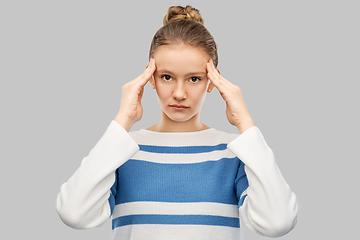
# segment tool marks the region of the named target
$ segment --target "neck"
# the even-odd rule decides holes
[[[202,123],[199,118],[200,118],[200,113],[198,113],[191,118],[185,121],[177,121],[170,119],[163,111],[161,114],[161,120],[156,124],[149,128],[147,129],[150,130],[160,132],[192,132],[199,131],[207,129],[209,129],[209,127]]]

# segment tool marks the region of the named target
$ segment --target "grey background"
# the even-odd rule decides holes
[[[297,228],[281,239],[341,239],[345,236],[353,236],[357,233],[359,192],[358,156],[359,140],[359,93],[360,67],[359,2],[346,0],[260,1],[73,1],[35,1],[2,1],[0,5],[1,153],[1,201],[2,239],[24,239],[30,237],[41,239],[111,239],[111,220],[99,228],[87,230],[75,230],[63,225],[55,210],[55,200],[60,187],[78,168],[81,161],[95,145],[119,110],[122,85],[140,75],[146,66],[150,42],[156,30],[162,26],[162,19],[169,6],[190,4],[199,9],[209,30],[219,45],[219,68],[223,76],[240,87],[251,115],[275,154],[280,169],[298,198],[299,208]],[[201,114],[201,120],[206,124],[219,130],[236,133],[237,129],[228,123],[225,112],[225,102],[215,88],[206,98]],[[135,124],[131,131],[149,127],[160,120],[160,111],[155,92],[147,83],[142,101],[144,109],[143,119]],[[242,226],[243,239],[265,239]]]

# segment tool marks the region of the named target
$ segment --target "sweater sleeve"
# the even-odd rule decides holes
[[[133,140],[128,132],[113,119],[104,134],[87,156],[83,159],[80,166],[70,178],[60,187],[60,191],[57,196],[56,203],[56,209],[62,221],[70,227],[77,229],[83,229],[96,227],[101,225],[111,217],[114,206],[113,186],[115,182],[115,170],[135,154],[139,149],[138,144]]]
[[[295,194],[291,190],[281,173],[276,163],[273,152],[267,144],[263,136],[257,126],[253,126],[241,134],[227,145],[228,149],[234,153],[245,165],[246,176],[249,184],[246,190],[242,192],[240,199],[241,203],[239,209],[240,219],[247,227],[261,235],[269,237],[279,237],[284,235],[291,231],[295,226],[297,221],[297,210],[298,208]]]

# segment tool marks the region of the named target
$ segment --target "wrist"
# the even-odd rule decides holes
[[[118,115],[114,118],[114,122],[115,121],[120,125],[128,132],[129,132],[133,124],[131,120],[127,117],[121,116],[122,115]]]
[[[248,129],[254,126],[255,126],[255,125],[254,121],[250,118],[249,120],[243,122],[238,126],[237,127],[240,133],[241,134],[247,130]]]

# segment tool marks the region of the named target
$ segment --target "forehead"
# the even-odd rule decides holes
[[[166,70],[177,73],[181,73],[201,71],[206,71],[206,64],[210,57],[204,50],[200,48],[187,45],[179,44],[171,44],[169,45],[163,45],[157,48],[153,55],[154,59],[155,57],[156,67],[158,71]]]

